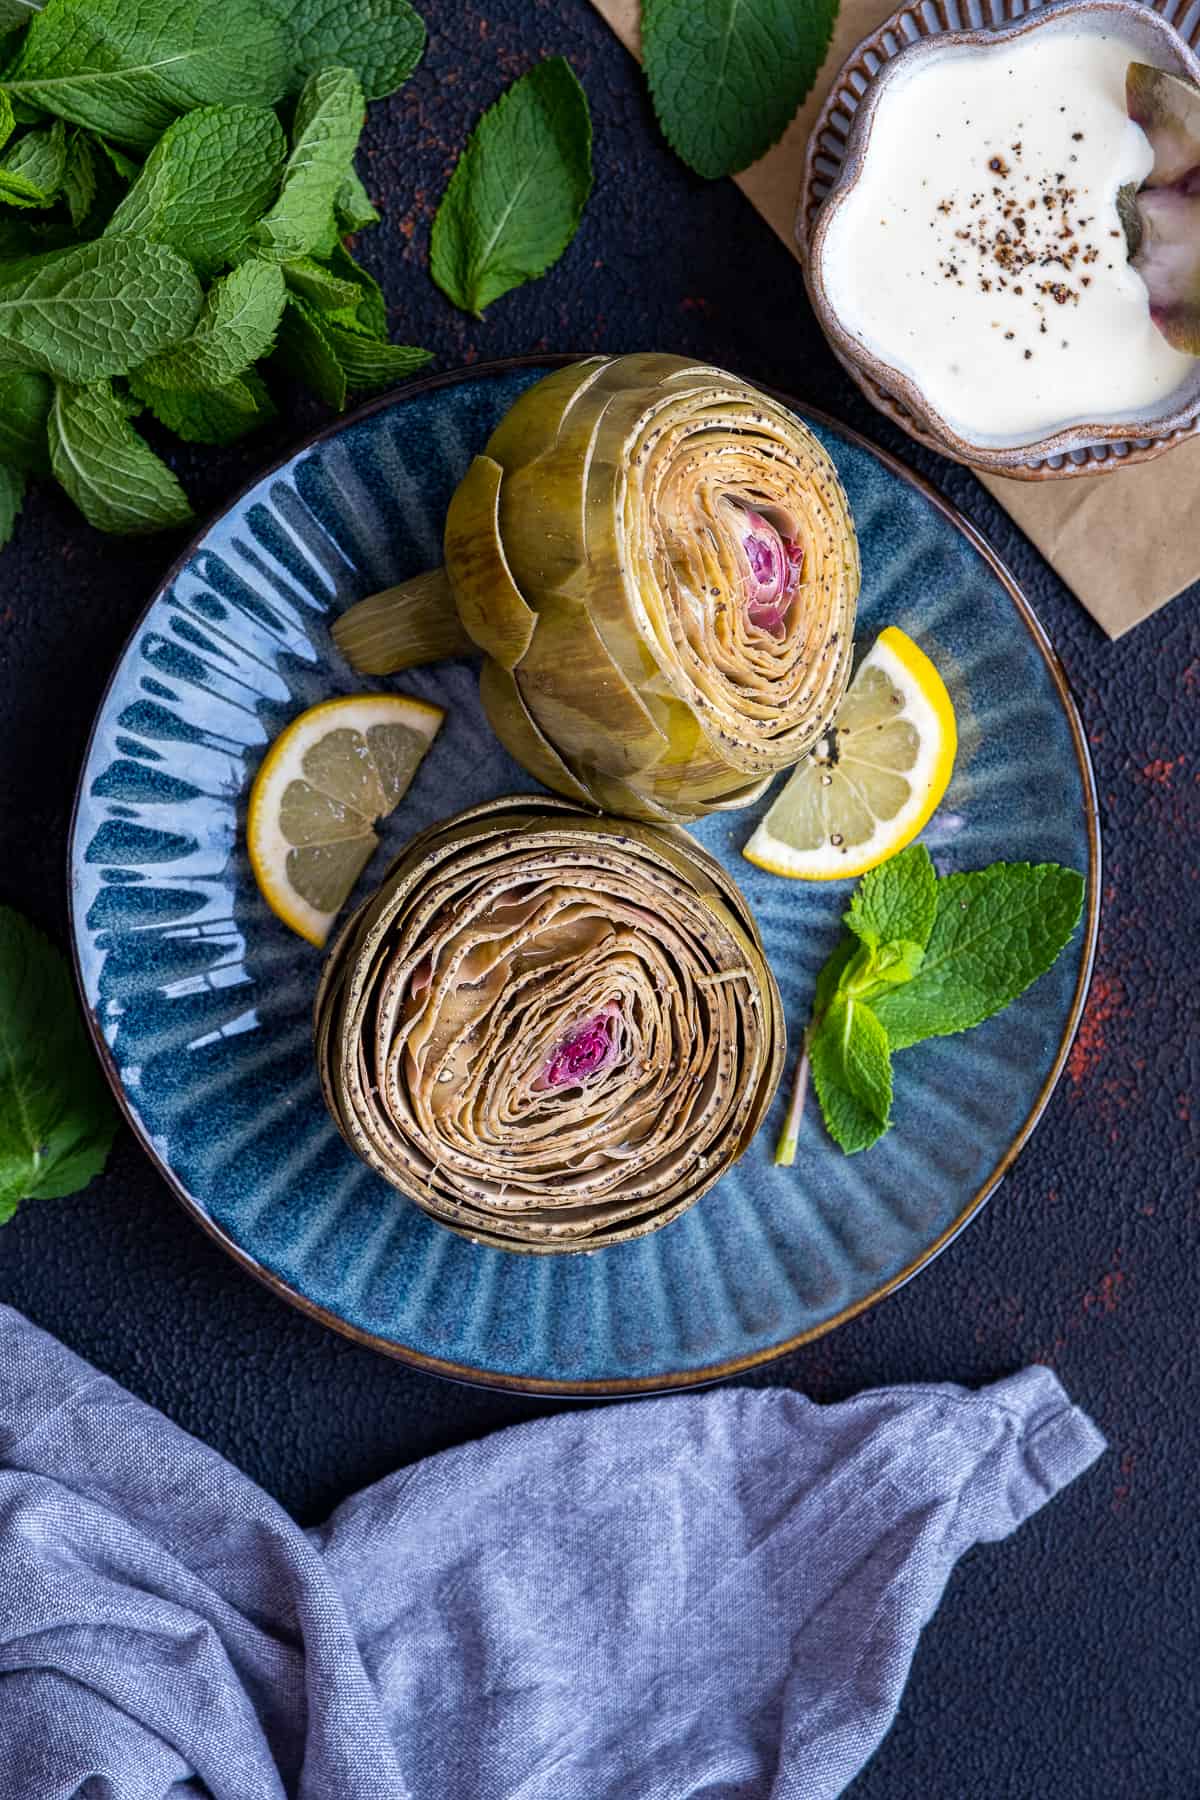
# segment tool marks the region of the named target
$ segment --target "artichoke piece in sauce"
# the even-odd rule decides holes
[[[848,679],[860,566],[853,520],[833,463],[811,431],[781,404],[731,374],[675,356],[639,354],[585,359],[544,377],[517,400],[457,488],[445,523],[445,588],[424,577],[353,608],[334,629],[339,644],[357,668],[383,674],[445,652],[446,619],[452,603],[465,633],[458,647],[483,649],[482,698],[492,726],[512,755],[547,786],[577,803],[634,818],[672,822],[751,803],[779,770],[795,764],[829,727]]]
[[[543,1253],[592,1248],[637,1237],[668,1223],[696,1201],[747,1148],[771,1103],[786,1054],[780,998],[746,901],[718,864],[682,831],[594,817],[561,801],[511,797],[479,807],[422,833],[403,852],[380,889],[347,924],[325,965],[316,1005],[317,1059],[327,1105],[347,1142],[384,1178],[453,1231],[496,1247]]]
[[[1146,283],[1152,320],[1173,348],[1192,356],[1200,356],[1200,89],[1194,82],[1146,64],[1130,63],[1127,73],[1126,94],[1128,114],[1150,138],[1155,164],[1139,190],[1123,189],[1118,197],[1118,209],[1127,238],[1131,262]]]

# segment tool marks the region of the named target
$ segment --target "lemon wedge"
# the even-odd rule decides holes
[[[832,728],[796,768],[746,845],[743,854],[755,865],[782,876],[812,880],[856,877],[894,855],[923,830],[949,784],[957,747],[955,714],[946,686],[930,658],[898,627],[883,630],[855,675]]]
[[[265,901],[285,924],[318,948],[324,945],[333,921],[379,842],[374,823],[392,812],[403,797],[445,717],[441,708],[404,695],[366,694],[328,701],[307,710],[285,728],[269,749],[255,779],[249,801],[247,836],[251,867]]]

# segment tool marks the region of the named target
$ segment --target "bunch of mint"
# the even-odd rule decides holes
[[[389,93],[412,73],[424,50],[425,26],[406,0],[83,0],[0,0],[0,546],[8,539],[30,475],[54,475],[93,525],[113,532],[145,531],[186,523],[191,507],[176,478],[130,423],[144,411],[191,443],[229,444],[274,414],[262,364],[299,379],[340,410],[349,392],[387,385],[428,361],[427,351],[390,344],[381,289],[345,248],[342,238],[378,221],[353,165],[367,100]]]
[[[775,1158],[789,1165],[795,1158],[805,1069],[809,1067],[828,1131],[846,1153],[867,1149],[891,1126],[892,1055],[930,1037],[956,1034],[979,1024],[1008,1005],[1053,964],[1078,925],[1084,896],[1084,877],[1057,864],[997,863],[985,869],[937,878],[927,850],[917,843],[864,876],[844,917],[848,931],[819,974],[795,1098]]]

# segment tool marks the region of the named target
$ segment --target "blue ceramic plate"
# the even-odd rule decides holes
[[[864,552],[859,639],[895,622],[923,643],[949,682],[961,743],[951,789],[924,836],[940,869],[980,867],[998,858],[1056,860],[1089,872],[1086,922],[1054,969],[1008,1011],[968,1035],[915,1048],[896,1061],[895,1129],[871,1151],[848,1160],[831,1144],[810,1107],[795,1168],[775,1169],[771,1158],[786,1094],[742,1162],[683,1218],[648,1238],[587,1255],[533,1258],[471,1246],[406,1203],[349,1152],[323,1110],[310,1048],[310,1007],[320,959],[265,908],[247,865],[243,828],[248,791],[264,749],[291,717],[321,699],[366,687],[330,645],[329,621],[359,597],[437,563],[444,511],[456,482],[510,402],[548,366],[527,361],[421,381],[328,430],[248,490],[197,540],[148,607],[119,662],[100,710],[81,778],[70,850],[74,937],[79,973],[97,1042],[130,1122],[186,1207],[239,1261],[292,1301],[342,1330],[437,1373],[538,1391],[615,1393],[700,1382],[766,1361],[868,1306],[925,1264],[969,1219],[1008,1169],[1043,1108],[1069,1048],[1090,971],[1099,884],[1093,781],[1075,711],[1048,643],[1012,580],[966,524],[899,465],[826,419],[813,421],[848,489]],[[407,834],[489,796],[535,788],[490,736],[477,699],[475,669],[465,660],[399,678],[397,685],[446,706],[447,721],[364,880],[364,890]],[[709,818],[696,832],[748,892],[783,994],[793,1044],[805,1023],[815,975],[836,938],[849,884],[791,883],[756,870],[739,855],[758,813]]]

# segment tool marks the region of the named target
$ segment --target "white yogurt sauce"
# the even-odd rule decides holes
[[[1044,27],[1016,40],[987,47],[961,46],[919,57],[889,80],[880,97],[859,180],[830,222],[822,265],[827,297],[844,328],[889,365],[908,375],[945,422],[970,441],[1007,445],[1026,443],[1070,424],[1107,422],[1154,411],[1195,369],[1195,360],[1170,347],[1151,321],[1145,285],[1130,265],[1115,203],[1121,185],[1142,180],[1153,162],[1150,143],[1125,112],[1125,69],[1145,52],[1112,31],[1077,25]]]

